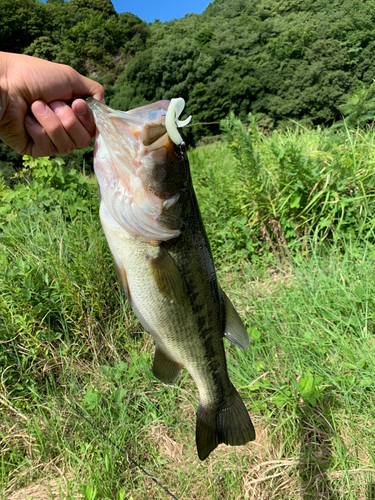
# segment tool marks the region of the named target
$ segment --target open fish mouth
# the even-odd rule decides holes
[[[94,167],[98,180],[102,201],[116,222],[130,234],[151,240],[166,240],[176,237],[180,234],[180,224],[176,217],[166,217],[166,213],[175,205],[179,198],[181,187],[178,164],[181,160],[174,147],[184,142],[178,129],[190,122],[191,117],[181,122],[179,118],[186,102],[181,98],[158,102],[126,112],[114,110],[93,98],[88,98],[87,103],[94,114],[97,130]],[[170,171],[171,165],[175,165],[175,173]]]
[[[109,129],[108,132],[113,131],[113,127],[125,134],[125,139],[135,142],[134,147],[139,142],[146,146],[151,144],[166,133],[176,145],[182,144],[183,140],[178,128],[182,128],[190,123],[192,116],[182,121],[178,119],[185,106],[185,102],[183,98],[177,98],[170,101],[160,101],[125,112],[119,110],[115,110],[89,96],[86,101],[92,111],[93,111],[96,123],[101,133],[105,133],[105,129]],[[110,121],[111,125],[107,122]]]

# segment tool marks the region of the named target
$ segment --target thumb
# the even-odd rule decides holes
[[[89,95],[99,101],[103,101],[104,99],[104,89],[102,85],[96,82],[95,81],[85,77],[83,77],[85,80],[88,90],[85,95]]]
[[[89,78],[85,77],[81,75],[77,72],[73,70],[74,72],[71,78],[71,83],[73,96],[77,98],[80,97],[90,96],[94,98],[99,101],[104,101],[104,89],[102,85]]]

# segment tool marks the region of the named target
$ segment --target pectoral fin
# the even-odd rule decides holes
[[[239,315],[230,300],[225,293],[221,290],[223,302],[225,310],[225,326],[223,334],[225,338],[239,347],[245,350],[249,347],[249,337],[246,329]]]
[[[174,384],[178,378],[183,367],[169,358],[157,344],[156,346],[155,355],[152,369],[152,373],[161,381],[166,384]]]
[[[130,294],[126,271],[124,267],[116,262],[116,260],[114,260],[114,265],[117,276],[124,291],[129,301],[130,301]]]
[[[168,299],[179,302],[182,300],[184,293],[184,284],[182,278],[174,260],[164,247],[160,247],[157,256],[149,258],[153,277],[161,294]]]

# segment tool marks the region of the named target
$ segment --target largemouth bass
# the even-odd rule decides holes
[[[196,442],[199,459],[204,460],[219,444],[242,445],[255,439],[254,427],[241,398],[229,379],[223,343],[223,336],[246,350],[249,344],[248,334],[237,312],[217,282],[212,256],[193,187],[184,143],[179,130],[189,120],[178,121],[184,106],[183,98],[162,101],[126,112],[115,111],[90,97],[87,102],[93,112],[97,128],[94,163],[100,194],[100,219],[113,257],[118,278],[133,310],[145,330],[153,336],[156,348],[152,371],[157,378],[167,384],[174,384],[182,369],[186,368],[196,383],[200,397],[196,425]]]

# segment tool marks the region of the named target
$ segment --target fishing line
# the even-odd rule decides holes
[[[219,124],[222,122],[220,121],[217,121],[213,122],[199,122],[191,123],[185,126],[185,128],[194,127],[194,126],[203,125],[214,125]]]
[[[169,496],[175,500],[179,499],[175,496],[155,478],[149,473],[140,465],[132,458],[130,456],[126,451],[121,449],[116,443],[103,432],[91,421],[85,416],[83,412],[73,405],[66,399],[62,397],[62,400],[70,406],[77,415],[83,419],[95,430],[100,433],[100,435],[116,448],[121,453],[126,456],[128,460],[140,470],[156,484],[168,494]]]

